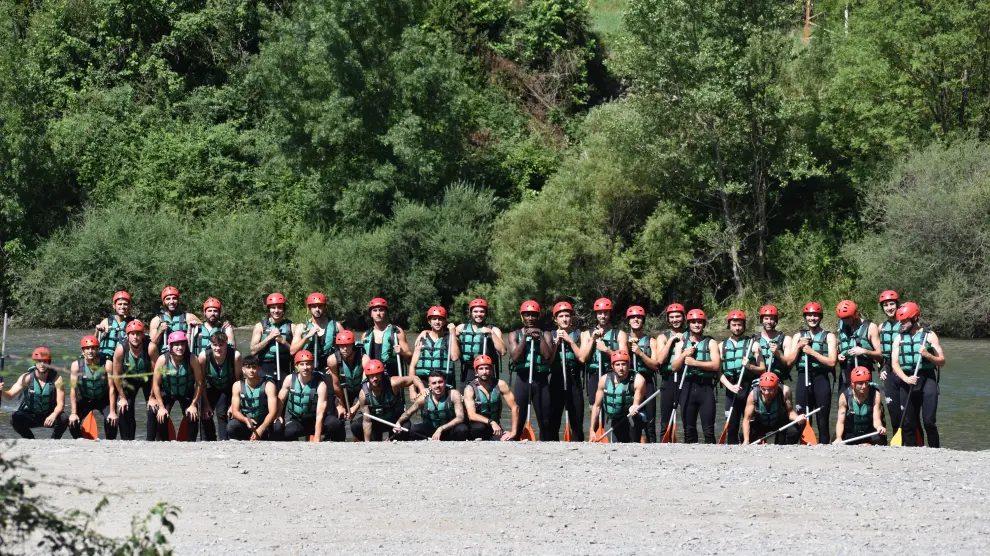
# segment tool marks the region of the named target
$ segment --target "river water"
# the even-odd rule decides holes
[[[990,404],[990,384],[983,379],[987,364],[983,359],[990,353],[990,340],[972,340],[942,339],[948,362],[942,373],[941,390],[938,412],[938,423],[943,447],[960,450],[982,450],[990,448],[990,440],[986,424],[986,409]],[[85,331],[57,329],[12,329],[8,330],[5,379],[7,389],[16,378],[30,366],[29,358],[32,350],[40,344],[52,349],[54,363],[67,369],[72,360],[78,356],[78,343]],[[2,401],[0,416],[0,438],[10,438],[18,436],[9,425],[9,415],[17,408],[18,400]],[[239,351],[246,354],[250,336],[250,329],[238,329],[237,334]],[[143,438],[143,412],[138,412],[138,438]],[[717,434],[721,432],[724,421],[722,412],[718,411]],[[833,395],[833,430],[837,397]],[[508,418],[504,415],[502,423],[508,427]],[[173,419],[179,415],[177,407],[173,412]],[[719,402],[721,407],[723,393],[719,391]],[[37,436],[47,435],[36,428]],[[501,376],[507,379],[507,372],[503,369]],[[70,438],[67,432],[64,438]]]

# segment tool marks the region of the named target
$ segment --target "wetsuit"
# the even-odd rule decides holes
[[[683,389],[680,394],[679,405],[682,409],[685,443],[697,443],[699,439],[697,422],[700,415],[705,442],[713,445],[716,441],[714,428],[716,407],[714,395],[714,391],[717,373],[705,371],[698,367],[685,365],[684,370],[686,374]],[[689,338],[687,346],[695,345],[697,350],[693,358],[700,362],[711,361],[711,349],[718,349],[713,337],[705,335],[696,345]]]
[[[660,425],[661,430],[667,431],[670,419],[672,415],[675,402],[678,398],[679,375],[674,372],[672,366],[672,360],[674,356],[674,345],[669,350],[669,355],[665,360],[660,362],[659,371],[660,387],[661,393],[659,397]],[[674,336],[679,337],[681,341],[686,341],[687,333],[668,330],[663,333],[668,343]]]
[[[893,338],[900,334],[900,325],[898,321],[891,321],[887,319],[879,327],[879,333],[883,358],[883,365],[882,369],[886,374],[883,385],[886,407],[890,415],[890,428],[896,428],[900,423],[902,413],[901,408],[900,390],[903,383],[892,369],[891,358]]]
[[[904,446],[919,446],[917,431],[920,420],[928,440],[928,447],[940,448],[940,439],[936,421],[939,391],[937,367],[928,360],[923,358],[918,373],[918,383],[914,386],[902,382],[900,388],[901,410],[907,414],[902,416],[903,420],[902,438]],[[920,342],[925,341],[925,349],[932,354],[937,353],[927,340],[928,330],[919,328],[913,335],[901,331],[898,361],[903,372],[908,376],[912,376],[917,362],[920,357],[918,354]]]
[[[724,409],[728,422],[726,437],[726,443],[732,445],[740,443],[741,437],[740,423],[744,414],[747,400],[746,396],[752,383],[760,378],[757,373],[744,368],[744,364],[756,365],[757,361],[752,352],[752,348],[754,341],[754,337],[745,337],[735,340],[730,337],[723,341],[722,352],[722,371],[725,377],[733,384],[738,383],[741,389],[738,394],[734,394],[730,389],[725,389]],[[738,382],[741,374],[742,380]]]
[[[261,362],[260,376],[265,380],[274,381],[279,388],[284,378],[293,372],[292,359],[288,345],[284,345],[272,339],[258,355]],[[266,338],[272,328],[278,328],[282,337],[289,345],[293,341],[292,322],[286,319],[276,325],[267,318],[261,321],[262,329],[262,339]],[[277,374],[280,368],[281,375]]]
[[[818,440],[823,443],[830,442],[830,415],[832,399],[831,386],[829,374],[834,372],[834,368],[830,368],[820,362],[816,359],[799,351],[797,361],[798,375],[796,385],[795,409],[798,414],[803,414],[821,408],[812,418],[816,423],[818,430]],[[809,347],[820,354],[828,354],[827,337],[832,332],[822,329],[812,337]],[[806,365],[810,373],[809,378],[810,390],[805,387],[805,371]],[[801,337],[808,337],[810,332],[806,330],[801,332]]]
[[[856,400],[852,386],[845,388],[844,395],[847,403],[842,440],[859,437],[868,433],[875,433],[870,437],[856,441],[850,444],[861,444],[868,443],[874,445],[887,445],[886,435],[879,435],[873,423],[873,410],[876,397],[880,392],[872,383],[866,399],[862,404]]]
[[[239,405],[240,412],[245,416],[252,419],[260,425],[267,417],[269,411],[268,400],[265,390],[267,381],[260,381],[256,389],[249,386],[246,379],[242,379],[240,384]],[[250,440],[251,430],[242,422],[236,419],[231,419],[226,425],[227,437],[232,440]],[[265,430],[260,440],[281,440],[284,426],[276,420]]]
[[[644,422],[644,414],[640,412],[630,419],[629,412],[634,400],[635,390],[635,375],[630,373],[624,381],[619,381],[617,376],[614,372],[610,372],[606,375],[603,396],[602,411],[612,430],[611,442],[622,443],[629,443],[638,442],[642,433]]]
[[[151,395],[153,366],[149,354],[150,338],[145,336],[137,357],[132,354],[129,342],[124,344],[123,355],[123,366],[121,383],[128,405],[127,409],[119,414],[119,423],[120,435],[123,440],[134,440],[136,432],[136,401],[138,391],[143,392],[146,405]]]
[[[159,383],[163,406],[170,412],[177,401],[183,414],[192,404],[193,397],[195,393],[195,375],[190,362],[190,354],[186,352],[180,365],[176,367],[173,363],[173,359],[168,353],[165,357],[165,366],[162,370]],[[168,432],[167,423],[157,423],[157,412],[148,407],[147,416],[147,440],[151,441],[155,440],[168,441]],[[199,422],[189,420],[187,424],[187,436],[177,440],[195,442],[198,435]]]
[[[750,443],[755,441],[785,425],[789,422],[782,388],[778,386],[777,391],[772,400],[768,403],[763,400],[759,386],[752,387],[751,393],[755,402],[755,410],[750,425]],[[774,435],[774,444],[794,445],[799,442],[801,429],[801,425],[796,425]]]
[[[413,434],[409,435],[409,440],[422,440],[430,437],[442,426],[454,419],[456,415],[455,408],[450,396],[453,387],[447,384],[444,396],[439,400],[434,400],[432,394],[427,395],[425,403],[420,411],[422,422],[410,425],[410,429]],[[470,432],[468,425],[464,423],[460,423],[452,428],[448,428],[441,433],[440,440],[449,441],[463,441],[468,439]]]
[[[109,379],[105,368],[106,360],[102,355],[97,355],[97,363],[96,367],[90,367],[82,356],[77,361],[80,374],[77,379],[76,392],[76,413],[79,418],[76,426],[70,426],[69,431],[73,438],[78,440],[82,435],[82,422],[88,416],[90,412],[97,411],[103,416],[105,437],[109,440],[117,439],[118,425],[111,425],[108,419],[110,413],[109,398]]]
[[[204,440],[209,441],[223,440],[228,440],[227,430],[228,418],[228,411],[231,405],[232,387],[236,379],[234,368],[235,350],[229,346],[223,364],[218,364],[211,349],[206,356],[206,371],[205,375],[206,389],[206,397],[215,415],[209,419],[203,419],[202,424]]]
[[[46,371],[43,383],[38,379],[36,373],[36,367],[32,366],[27,372],[30,376],[30,385],[22,391],[20,407],[11,415],[11,424],[14,430],[22,437],[28,439],[36,438],[31,429],[45,426],[44,422],[52,412],[57,404],[56,389],[55,383],[58,378],[57,372],[50,368]],[[52,430],[51,439],[60,439],[68,426],[68,418],[63,412],[56,417]]]
[[[557,421],[557,428],[553,429],[552,409],[551,405],[553,398],[562,396],[562,381],[560,391],[554,393],[551,388],[549,365],[543,360],[538,339],[535,344],[532,338],[523,339],[521,329],[514,331],[518,343],[525,343],[522,359],[512,361],[511,366],[517,377],[513,387],[513,394],[520,409],[521,417],[518,421],[517,439],[521,436],[522,431],[526,424],[525,419],[527,408],[532,400],[539,431],[539,441],[559,441],[559,417]],[[532,388],[528,382],[531,364],[533,367]]]
[[[562,342],[565,363],[561,363],[560,348],[554,349],[554,358],[551,363],[552,371],[550,379],[552,392],[549,425],[551,431],[559,431],[564,412],[567,411],[570,424],[572,441],[584,441],[584,393],[581,381],[585,375],[584,366],[579,360],[569,344]],[[580,346],[581,334],[580,330],[573,330],[568,335]],[[565,364],[567,371],[567,387],[565,391],[563,369]],[[554,343],[557,339],[559,330],[552,330],[551,335]]]
[[[850,375],[853,368],[858,365],[868,368],[873,373],[877,372],[873,360],[864,355],[856,357],[847,354],[852,347],[859,347],[869,350],[874,350],[869,338],[869,328],[872,322],[864,319],[855,330],[847,330],[844,324],[840,319],[837,334],[838,353],[846,356],[845,361],[839,361],[840,372],[837,387],[840,391],[851,386]]]
[[[588,403],[589,407],[594,404],[597,393],[598,382],[601,377],[611,371],[610,354],[599,350],[592,334],[592,339],[595,345],[591,351],[589,359],[586,366]],[[618,338],[619,334],[619,330],[613,327],[606,331],[601,338],[609,349],[614,350],[619,350]]]
[[[283,436],[284,440],[292,441],[315,434],[318,399],[318,388],[323,380],[321,375],[313,374],[308,382],[304,384],[299,378],[298,373],[293,373],[285,406],[286,415]],[[321,440],[328,439],[335,442],[345,441],[346,433],[343,422],[338,419],[333,409],[335,405],[335,397],[332,389],[328,389],[327,396],[327,407],[322,424]]]
[[[491,379],[489,388],[483,388],[479,380],[476,378],[471,381],[476,412],[480,415],[494,422],[499,422],[502,410],[502,395],[498,387],[497,379]],[[470,420],[467,424],[470,429],[470,440],[500,440],[500,437],[496,436],[491,425]]]
[[[464,324],[458,339],[458,343],[461,350],[460,366],[461,370],[460,376],[461,384],[465,385],[475,379],[473,363],[477,355],[484,354],[490,356],[493,362],[492,380],[499,381],[500,358],[490,334],[484,336],[476,331],[480,328],[472,322]],[[489,327],[486,323],[483,327]]]
[[[404,411],[404,405],[401,394],[394,391],[390,383],[390,378],[386,375],[381,394],[377,397],[372,393],[370,382],[365,382],[362,386],[368,408],[369,414],[395,424]],[[408,435],[404,433],[394,434],[392,427],[373,420],[371,426],[372,441],[380,441],[383,433],[397,440],[403,439]],[[360,441],[364,440],[363,415],[359,411],[351,423],[351,430],[354,438]]]
[[[632,354],[632,359],[630,370],[633,377],[638,374],[643,376],[645,381],[644,400],[656,392],[656,373],[646,365],[638,355]],[[657,431],[656,414],[657,408],[656,397],[644,405],[641,410],[644,420],[646,443],[657,443]],[[652,356],[651,341],[651,336],[643,336],[634,342],[646,356]],[[628,339],[633,342],[631,334]]]

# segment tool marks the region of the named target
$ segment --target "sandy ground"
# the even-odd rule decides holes
[[[987,501],[990,488],[990,453],[866,447],[737,447],[486,443],[320,444],[88,442],[19,441],[6,455],[24,455],[48,477],[92,488],[113,498],[99,525],[105,533],[124,535],[134,514],[144,514],[156,500],[168,500],[182,508],[172,540],[178,554],[423,554],[560,554],[703,553],[854,554],[895,551],[900,554],[987,553],[990,530]],[[92,509],[100,495],[78,495],[67,487],[44,486],[63,506]]]

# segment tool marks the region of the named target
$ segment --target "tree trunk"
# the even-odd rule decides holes
[[[735,289],[737,297],[741,297],[744,293],[745,289],[741,264],[740,260],[738,230],[737,226],[731,212],[726,191],[719,143],[717,139],[714,148],[716,163],[716,172],[719,185],[718,195],[722,205],[723,224],[731,237],[729,252]]]

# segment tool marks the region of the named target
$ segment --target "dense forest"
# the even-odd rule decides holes
[[[442,303],[460,314],[473,296],[488,297],[500,323],[513,323],[521,299],[572,299],[584,314],[599,295],[645,306],[654,316],[673,299],[723,316],[730,306],[751,309],[772,300],[792,325],[801,304],[814,298],[827,306],[850,296],[872,315],[879,290],[892,288],[921,303],[924,320],[943,333],[966,336],[990,335],[990,80],[990,3],[964,1],[821,0],[809,5],[794,1],[682,0],[281,0],[0,0],[0,302],[28,326],[90,326],[109,311],[112,291],[128,288],[142,316],[157,310],[162,286],[176,285],[193,311],[208,294],[221,297],[232,320],[245,325],[261,316],[263,295],[276,289],[288,295],[296,318],[308,291],[326,291],[332,314],[356,324],[373,295],[391,299],[398,322],[420,325],[425,307]]]

